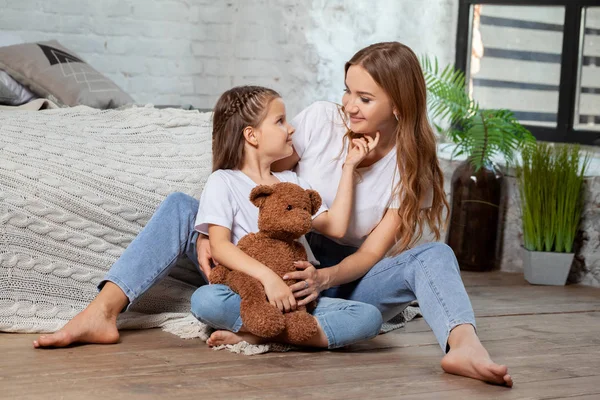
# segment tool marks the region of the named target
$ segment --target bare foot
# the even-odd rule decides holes
[[[57,347],[65,347],[73,343],[87,343],[108,344],[117,343],[119,339],[119,335],[116,324],[116,317],[107,313],[98,305],[92,303],[84,310],[78,314],[61,329],[57,332],[47,335],[43,335],[33,342],[34,348]]]
[[[442,360],[441,365],[444,371],[451,374],[473,378],[494,384],[512,387],[513,383],[512,377],[508,374],[508,370],[507,366],[494,363],[491,359],[487,351],[480,342],[471,325],[460,325],[451,332],[451,336],[454,335],[453,341],[450,345],[450,350]]]
[[[261,338],[250,333],[244,332],[239,332],[235,333],[230,331],[224,330],[219,330],[212,333],[206,343],[212,347],[216,346],[229,344],[231,345],[236,344],[242,341],[245,341],[250,344],[260,344],[265,343],[265,339]]]

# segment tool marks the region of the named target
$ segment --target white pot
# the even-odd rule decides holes
[[[549,252],[531,251],[522,247],[522,254],[525,278],[530,284],[541,285],[565,285],[571,266],[574,257],[574,253],[561,253]]]

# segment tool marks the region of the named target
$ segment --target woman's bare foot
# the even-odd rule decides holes
[[[108,344],[117,343],[119,339],[119,334],[116,323],[117,317],[120,311],[127,303],[128,299],[119,287],[108,281],[95,300],[84,310],[78,314],[61,329],[57,332],[47,335],[43,335],[33,342],[34,348],[59,347],[65,347],[74,343],[87,343]]]
[[[492,361],[488,353],[479,340],[472,325],[466,324],[458,326],[452,330],[449,340],[450,350],[442,360],[441,365],[444,371],[451,374],[473,378],[494,384],[512,387],[513,383],[512,377],[508,374],[508,370],[507,366],[497,364]]]
[[[244,332],[239,332],[235,333],[230,331],[224,330],[219,330],[212,333],[206,343],[211,347],[230,344],[231,345],[236,344],[242,341],[245,341],[250,344],[261,344],[266,343],[266,339],[256,336],[250,333]]]
[[[34,348],[53,347],[65,347],[73,343],[88,343],[109,344],[118,342],[119,336],[116,324],[116,318],[107,315],[96,307],[88,307],[76,316],[57,332],[49,335],[43,335],[33,342]]]

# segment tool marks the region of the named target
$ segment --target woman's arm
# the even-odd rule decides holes
[[[365,241],[355,253],[345,258],[337,265],[319,270],[319,274],[323,273],[322,279],[324,289],[351,282],[365,275],[376,263],[380,261],[393,246],[396,242],[395,236],[400,222],[400,218],[396,209],[388,209],[383,218],[373,231],[370,233]]]
[[[211,266],[211,259],[214,263],[211,253],[209,240],[207,236],[199,232],[196,242],[196,247],[197,253],[198,263],[200,270],[204,275],[207,280],[210,278]]]
[[[320,292],[331,287],[354,281],[362,277],[378,262],[383,258],[396,242],[395,235],[400,222],[397,209],[388,209],[382,220],[370,234],[360,248],[353,254],[345,258],[337,265],[327,268],[316,269],[308,262],[300,261],[295,263],[295,267],[303,270],[286,274],[283,280],[296,279],[300,281],[290,287],[296,298],[303,298],[298,302],[299,306],[305,305],[317,298]]]
[[[283,311],[290,311],[296,309],[296,300],[291,290],[283,280],[274,271],[245,253],[230,241],[231,231],[223,226],[210,224],[208,229],[210,240],[210,248],[213,259],[229,269],[242,272],[260,281],[271,304]]]
[[[322,213],[315,218],[312,223],[313,228],[319,232],[330,237],[338,239],[344,237],[348,228],[351,215],[354,195],[355,167],[348,165],[344,165],[342,175],[334,201],[328,211]]]
[[[355,180],[357,167],[365,158],[377,145],[379,141],[379,131],[374,139],[368,136],[361,138],[352,140],[353,147],[349,150],[343,166],[343,170],[334,201],[328,211],[321,214],[313,220],[313,228],[319,232],[330,237],[339,239],[344,237],[347,231],[350,222],[354,197]]]

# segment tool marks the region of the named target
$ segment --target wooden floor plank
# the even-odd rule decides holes
[[[38,335],[0,334],[0,399],[81,399],[96,398],[129,399],[175,398],[179,399],[218,398],[247,399],[332,399],[396,398],[417,399],[575,399],[584,400],[600,398],[600,331],[600,289],[576,286],[560,288],[531,286],[518,274],[494,273],[487,274],[464,273],[463,277],[476,311],[479,337],[496,361],[507,364],[516,383],[513,390],[443,373],[439,365],[443,352],[423,318],[410,323],[404,328],[337,351],[298,351],[249,357],[210,349],[199,340],[183,340],[159,330],[123,331],[120,344],[107,346],[91,345],[55,350],[34,350],[30,342]]]
[[[427,390],[433,390],[436,383],[446,386],[448,378],[437,378],[443,375],[438,365],[440,349],[432,345],[425,348],[413,347],[385,349],[369,352],[362,351],[358,352],[303,353],[291,360],[285,357],[266,360],[259,358],[241,356],[220,352],[234,361],[217,363],[199,362],[195,364],[179,359],[180,354],[173,354],[173,365],[128,369],[127,361],[105,379],[111,379],[120,375],[130,385],[135,385],[137,381],[151,377],[154,383],[158,377],[167,378],[174,384],[179,374],[208,378],[219,381],[209,385],[202,379],[195,380],[195,390],[209,394],[216,389],[222,392],[228,387],[221,380],[234,380],[236,387],[256,387],[261,384],[267,389],[274,389],[273,385],[282,390],[288,388],[321,385],[327,386],[327,378],[342,385],[352,383],[359,375],[365,382],[397,381],[401,378],[418,379],[422,377],[437,377],[434,381],[427,380]],[[566,340],[560,352],[553,343],[541,342],[534,346],[535,341],[527,342],[520,341],[511,347],[511,339],[504,339],[505,344],[498,340],[487,344],[492,352],[500,348],[507,348],[512,357],[504,357],[514,370],[513,374],[518,382],[523,383],[520,375],[529,376],[538,375],[537,379],[553,379],[587,373],[591,369],[597,372],[600,357],[596,357],[596,366],[581,364],[581,355],[576,350],[582,350],[584,355],[589,354],[588,350]],[[106,365],[101,363],[85,372],[77,374],[76,382],[97,381],[96,376],[106,370]],[[51,382],[66,371],[53,371],[45,374]],[[205,349],[197,355],[211,357],[215,352]],[[543,366],[552,365],[562,362],[559,368],[554,367],[551,372]],[[74,359],[71,377],[79,367]],[[19,381],[19,376],[9,376],[13,382]],[[294,384],[299,374],[303,377],[301,382]],[[328,385],[336,390],[341,385]],[[592,331],[587,338],[596,337]],[[47,381],[42,376],[37,382]],[[463,378],[451,377],[461,382]],[[525,346],[520,350],[516,345]],[[24,374],[21,379],[29,379]],[[84,365],[90,361],[83,361]]]
[[[490,398],[501,400],[546,399],[568,398],[575,396],[600,396],[600,389],[597,384],[598,380],[598,375],[593,376],[568,378],[545,381],[543,386],[536,382],[519,384],[519,386],[509,390],[498,388],[495,390],[490,390]],[[455,399],[476,398],[477,394],[481,394],[477,388],[470,388],[457,390],[423,393],[412,395],[402,396],[403,399],[412,400],[437,400],[441,398],[450,399]]]

